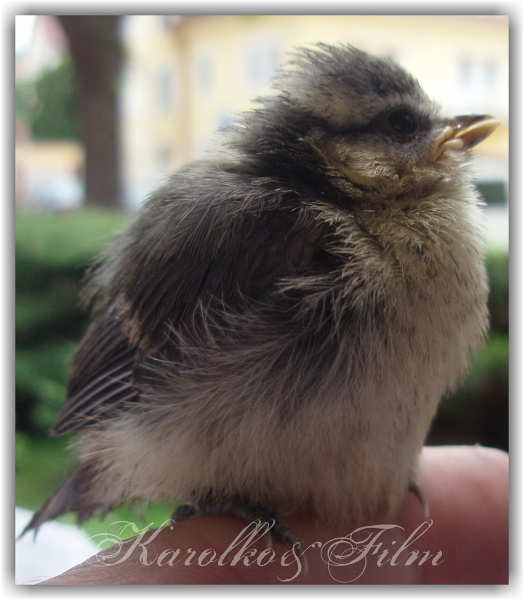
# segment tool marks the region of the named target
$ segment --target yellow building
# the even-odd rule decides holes
[[[230,123],[234,114],[253,106],[253,98],[267,93],[272,75],[294,48],[319,42],[349,43],[375,54],[391,57],[416,76],[428,94],[442,106],[444,114],[490,113],[501,119],[502,126],[475,150],[474,164],[486,198],[504,202],[498,211],[490,211],[489,225],[498,231],[496,237],[507,244],[508,212],[505,205],[508,162],[509,40],[506,16],[400,15],[254,15],[144,16],[135,15],[122,18],[122,37],[126,52],[125,66],[120,83],[121,96],[122,178],[124,196],[130,206],[138,206],[161,181],[183,164],[203,155],[221,126]],[[82,170],[83,156],[80,148],[70,143],[37,143],[18,135],[17,127],[16,193],[22,204],[36,189],[40,198],[45,187],[55,188],[54,180],[60,180],[67,200],[72,194],[72,183]],[[22,77],[61,55],[65,48],[58,23],[50,16],[34,17],[32,40],[23,53],[17,53],[16,77]],[[74,193],[76,201],[67,203],[67,207],[81,202],[81,193]]]
[[[163,177],[184,163],[201,156],[219,127],[230,122],[233,114],[252,106],[251,100],[267,91],[271,76],[293,48],[322,41],[350,43],[369,52],[392,57],[417,77],[423,87],[442,107],[446,114],[490,113],[502,120],[502,126],[478,148],[478,167],[485,178],[501,180],[506,179],[508,142],[508,18],[500,16],[244,15],[215,15],[211,16],[130,16],[125,19],[124,33],[128,62],[123,93],[122,116],[125,179],[131,200],[134,204]]]

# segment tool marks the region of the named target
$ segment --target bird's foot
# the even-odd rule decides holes
[[[429,503],[422,489],[417,481],[412,480],[409,484],[408,491],[412,493],[416,496],[420,503],[423,509],[424,517],[425,519],[429,518],[430,514],[430,508]]]
[[[180,522],[194,517],[208,515],[220,515],[236,517],[248,523],[257,522],[266,527],[266,541],[269,545],[272,537],[278,542],[294,549],[299,556],[302,552],[302,546],[300,542],[286,525],[278,513],[260,503],[254,503],[240,496],[225,498],[216,495],[211,492],[189,503],[181,505],[174,510],[171,519],[172,523]]]

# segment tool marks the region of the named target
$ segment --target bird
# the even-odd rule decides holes
[[[417,461],[442,395],[453,391],[466,374],[471,353],[482,347],[488,331],[488,284],[485,266],[481,199],[472,182],[470,150],[499,125],[490,115],[444,116],[413,76],[391,59],[375,56],[346,43],[321,43],[297,49],[275,78],[272,90],[222,132],[214,152],[179,169],[150,196],[130,226],[92,264],[84,296],[92,311],[90,323],[72,361],[66,401],[50,434],[74,433],[77,466],[34,516],[25,531],[72,510],[80,522],[126,503],[166,501],[183,502],[173,513],[173,522],[205,514],[233,515],[242,519],[271,519],[275,538],[288,544],[297,540],[285,523],[289,514],[305,513],[323,522],[363,521],[379,514],[394,516],[409,490],[424,498],[417,479]]]

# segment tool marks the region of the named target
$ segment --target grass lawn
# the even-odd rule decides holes
[[[16,433],[16,477],[16,505],[33,511],[38,509],[48,496],[52,494],[62,480],[74,466],[68,446],[69,439],[51,439],[30,437],[21,433]],[[150,525],[157,527],[162,525],[170,516],[176,504],[144,507],[139,511],[129,507],[121,507],[108,514],[105,519],[93,518],[78,526],[98,543],[102,540],[110,540],[110,542],[102,543],[100,547],[108,547],[120,539],[130,537],[142,529]],[[75,516],[71,512],[58,520],[62,522],[75,524]]]

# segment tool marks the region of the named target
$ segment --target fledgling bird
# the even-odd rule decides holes
[[[301,510],[324,520],[361,522],[379,513],[393,516],[409,489],[417,490],[417,459],[442,394],[452,389],[467,369],[468,355],[482,344],[488,328],[487,295],[479,202],[467,167],[468,149],[490,134],[498,123],[488,116],[441,117],[416,80],[396,64],[345,45],[322,45],[300,50],[276,80],[275,91],[231,128],[217,157],[186,165],[150,198],[131,227],[111,246],[94,268],[87,292],[93,303],[93,319],[74,358],[66,403],[52,433],[78,432],[76,450],[79,466],[35,515],[27,530],[71,510],[82,520],[127,502],[181,499],[188,503],[175,512],[175,520],[196,514],[217,513],[277,519],[273,533],[284,542],[294,540],[280,516]]]

